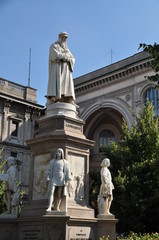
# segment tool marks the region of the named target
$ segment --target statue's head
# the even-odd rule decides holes
[[[68,37],[68,33],[66,32],[60,32],[58,36],[58,40],[59,44],[63,45],[66,49],[67,47],[66,41]]]
[[[15,161],[14,157],[10,156],[9,158],[8,156],[7,162],[8,166],[15,165]]]
[[[62,148],[59,148],[56,150],[55,159],[64,159],[64,152]]]
[[[64,38],[62,37],[67,38],[68,38],[68,33],[66,32],[60,32],[58,36],[60,38]]]
[[[110,160],[107,158],[105,158],[102,160],[101,167],[109,167],[110,165]]]

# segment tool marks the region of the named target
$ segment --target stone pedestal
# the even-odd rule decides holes
[[[51,216],[32,217],[26,218],[22,218],[6,221],[8,220],[0,220],[0,239],[3,240],[46,240],[51,239],[49,240],[68,239],[66,237],[68,233],[67,228],[67,223],[69,219],[69,216],[61,215],[57,215],[53,217]]]
[[[0,219],[0,239],[3,240],[18,240],[18,228],[17,219],[8,219],[4,218],[6,219]]]
[[[56,149],[60,147],[64,150],[65,159],[68,161],[70,168],[70,175],[72,180],[70,182],[74,187],[74,191],[69,190],[70,185],[68,188],[69,192],[66,199],[63,200],[67,203],[67,214],[72,217],[76,217],[83,207],[86,218],[94,218],[94,211],[88,207],[89,195],[89,151],[93,146],[94,142],[87,139],[85,137],[83,134],[83,127],[84,123],[81,119],[75,118],[71,118],[64,115],[52,116],[48,117],[47,115],[42,118],[38,121],[39,127],[39,132],[34,139],[28,140],[27,143],[31,150],[31,167],[29,191],[29,204],[22,212],[22,217],[31,216],[41,216],[41,214],[47,214],[46,211],[48,204],[47,186],[46,175],[46,168],[51,160],[54,156]]]
[[[57,215],[53,217],[51,216],[44,216],[37,218],[26,218],[25,221],[23,219],[21,222],[19,221],[18,229],[19,233],[19,237],[18,240],[34,240],[32,239],[41,240],[46,240],[50,239],[51,240],[66,239],[65,237],[67,234],[67,222],[69,218],[68,216],[61,215]]]
[[[48,117],[57,116],[67,116],[73,118],[77,118],[77,114],[76,107],[75,105],[69,103],[57,102],[53,104],[48,104],[46,112],[46,116]]]
[[[89,240],[99,240],[103,236],[109,236],[111,240],[116,240],[116,227],[117,220],[114,216],[112,217],[104,216],[100,216],[96,219],[90,218],[88,219],[77,216],[77,218],[71,218],[70,216],[61,214],[56,214],[49,213],[51,214],[44,215],[40,217],[29,217],[14,219],[0,219],[0,239],[3,240],[45,240],[76,240],[80,239]]]
[[[62,224],[60,219],[68,219],[64,222],[65,230],[65,237],[57,238],[66,240],[73,239],[89,239],[96,240],[94,231],[96,220],[94,217],[94,210],[89,207],[89,158],[90,150],[93,146],[94,142],[87,139],[86,138],[83,133],[83,128],[84,122],[80,119],[77,116],[74,105],[69,109],[64,105],[70,105],[72,104],[54,103],[54,107],[49,105],[46,115],[38,121],[39,129],[38,135],[36,135],[34,139],[28,140],[27,143],[31,150],[31,166],[29,194],[29,204],[22,211],[20,218],[22,222],[21,227],[24,227],[24,219],[29,219],[32,223],[32,219],[36,218],[40,219],[41,225],[40,229],[45,228],[43,218],[46,221],[50,221],[53,231],[59,228]],[[53,211],[48,213],[46,210],[48,206],[48,200],[47,185],[45,171],[50,161],[54,156],[56,149],[60,147],[64,150],[65,159],[68,161],[70,169],[70,176],[71,180],[68,186],[68,194],[63,200],[63,202],[66,207],[65,211],[57,212]],[[27,227],[28,229],[32,228],[33,223],[29,224],[28,220]],[[21,230],[20,240],[23,239]],[[57,239],[55,238],[45,238],[42,239]],[[66,110],[59,110],[65,107],[66,107]],[[56,222],[58,218],[59,223]]]
[[[110,240],[116,240],[116,224],[118,221],[119,220],[115,219],[115,216],[113,215],[107,215],[101,214],[97,216],[97,228],[98,230],[97,235],[97,239],[98,239],[102,236],[108,236],[109,234]]]
[[[100,217],[97,220],[94,216],[94,210],[89,207],[89,158],[90,150],[93,146],[94,142],[85,138],[83,131],[84,122],[77,117],[76,109],[73,104],[69,109],[64,109],[64,107],[69,104],[56,103],[49,106],[48,107],[46,115],[38,121],[39,129],[38,133],[35,138],[27,141],[27,144],[31,151],[30,181],[29,188],[29,204],[23,208],[20,216],[17,220],[12,220],[8,223],[2,223],[0,219],[0,230],[2,226],[6,229],[10,229],[14,227],[14,236],[10,235],[8,239],[23,240],[49,240],[75,240],[79,239],[92,240],[98,240],[101,236],[109,234],[113,240],[115,235],[115,229],[116,219],[104,219]],[[62,148],[64,151],[65,158],[68,162],[70,167],[70,177],[71,179],[68,186],[68,194],[63,200],[64,207],[62,211],[59,212],[55,211],[47,212],[46,210],[48,206],[48,197],[46,175],[46,168],[54,155],[57,148]],[[6,238],[0,233],[0,239],[5,240]],[[61,112],[60,107],[63,109]]]
[[[78,219],[71,218],[66,215],[57,214],[55,215],[50,214],[39,217],[32,217],[22,218],[6,221],[8,220],[0,220],[0,239],[3,240],[76,240],[80,239],[89,240],[97,240],[96,230],[96,226],[97,222],[96,219],[83,219],[76,218]]]

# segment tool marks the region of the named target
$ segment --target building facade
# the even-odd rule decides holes
[[[91,153],[90,162],[90,168],[95,168],[100,166],[102,156],[101,149],[102,146],[110,145],[110,141],[118,141],[122,133],[122,124],[124,118],[129,128],[134,122],[134,113],[138,113],[139,110],[147,100],[147,98],[154,103],[155,111],[155,115],[158,115],[158,92],[155,87],[155,84],[147,80],[146,76],[151,76],[153,72],[150,66],[150,60],[148,54],[142,52],[123,60],[87,74],[78,78],[74,79],[76,98],[76,103],[80,106],[79,111],[79,117],[85,121],[85,126],[84,131],[87,138],[95,141],[94,147]]]
[[[39,118],[43,109],[43,106],[37,104],[36,89],[30,87],[26,87],[19,84],[14,83],[5,79],[0,78],[0,149],[3,149],[2,156],[2,161],[6,160],[10,156],[16,157],[17,161],[19,170],[18,172],[19,176],[18,177],[22,188],[27,195],[28,190],[29,178],[30,152],[27,146],[25,141],[28,139],[33,138],[36,133],[36,119]]]

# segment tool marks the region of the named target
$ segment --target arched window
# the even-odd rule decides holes
[[[111,130],[107,129],[103,130],[102,130],[99,135],[99,151],[100,151],[102,147],[110,146],[111,141],[115,141],[115,137],[113,132]]]
[[[145,94],[144,100],[145,106],[147,102],[148,99],[150,101],[148,102],[153,102],[154,110],[154,115],[156,118],[159,114],[159,95],[158,90],[154,88],[151,88],[147,90]]]

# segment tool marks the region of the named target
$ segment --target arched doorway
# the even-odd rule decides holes
[[[95,141],[95,143],[94,147],[91,151],[90,160],[90,168],[93,168],[100,167],[101,160],[103,157],[103,155],[101,151],[101,147],[104,146],[108,145],[109,146],[111,141],[119,141],[120,137],[122,133],[122,129],[123,117],[121,113],[115,109],[111,108],[100,108],[91,114],[86,120],[84,128],[84,132],[87,138]]]

